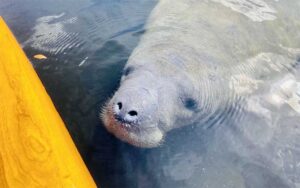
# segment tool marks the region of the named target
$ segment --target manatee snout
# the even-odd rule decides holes
[[[118,122],[122,123],[126,123],[131,125],[137,122],[138,118],[138,112],[135,110],[124,110],[123,106],[123,102],[120,101],[113,105],[113,109],[114,117]]]
[[[114,116],[115,119],[121,123],[126,123],[133,126],[143,126],[138,124],[142,121],[144,121],[147,119],[151,119],[155,113],[157,109],[158,105],[157,103],[156,92],[145,89],[135,88],[137,89],[128,89],[120,88],[120,89],[115,95],[111,101],[112,105],[112,109]]]
[[[159,124],[160,122],[159,118],[160,116],[158,106],[158,94],[156,89],[142,87],[141,84],[126,84],[124,83],[118,90],[110,100],[104,110],[102,115],[102,119],[107,130],[112,133],[117,137],[122,140],[133,145],[141,147],[154,147],[160,144],[163,138],[164,133],[160,128]]]

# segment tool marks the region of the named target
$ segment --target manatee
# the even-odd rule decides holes
[[[212,126],[228,119],[244,119],[241,115],[243,111],[263,117],[261,121],[255,123],[265,123],[261,126],[273,126],[270,112],[262,107],[261,103],[273,109],[288,107],[297,117],[300,112],[300,108],[297,102],[291,102],[299,99],[300,91],[299,79],[296,74],[300,51],[300,2],[296,0],[288,0],[282,1],[268,0],[160,0],[150,14],[145,27],[145,31],[139,43],[130,56],[124,69],[119,88],[105,106],[100,114],[107,130],[123,141],[139,147],[157,147],[163,143],[166,133],[176,128],[190,125],[205,126]],[[260,144],[267,144],[271,139],[272,133],[266,132],[266,136],[261,136]],[[249,142],[251,141],[251,134],[255,135],[260,130],[258,126],[256,131],[248,132]],[[286,76],[292,79],[291,83],[287,83],[283,80]]]

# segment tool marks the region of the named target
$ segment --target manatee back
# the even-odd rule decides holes
[[[189,65],[191,71],[204,65],[209,67],[218,66],[222,66],[228,68],[252,58],[260,53],[286,54],[283,48],[300,49],[300,35],[298,34],[300,29],[300,3],[296,0],[279,1],[267,0],[208,0],[204,1],[196,0],[180,0],[176,1],[168,0],[160,0],[158,4],[153,11],[147,22],[147,31],[140,43],[139,47],[147,47],[165,44],[176,47],[179,51],[184,52],[179,55],[186,57],[191,55],[195,56],[195,52],[199,57],[198,60],[186,61]],[[190,48],[187,53],[181,50],[186,48]]]
[[[244,87],[246,78],[246,87],[256,86],[252,89],[257,89],[263,85],[259,82],[267,83],[287,72],[295,65],[300,54],[300,2],[296,0],[277,1],[269,0],[208,0],[204,1],[196,0],[180,0],[176,1],[168,0],[160,0],[148,19],[146,27],[146,31],[133,55],[139,53],[144,55],[151,53],[150,56],[159,59],[159,61],[153,61],[152,64],[157,64],[157,67],[164,67],[166,73],[172,72],[176,72],[177,75],[184,74],[189,81],[194,84],[194,90],[201,94],[209,90],[206,96],[195,96],[201,98],[213,98],[217,100],[216,96],[231,97],[232,88],[234,93],[244,95],[246,92],[236,91],[240,88]]]

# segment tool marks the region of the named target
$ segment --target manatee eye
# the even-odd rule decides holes
[[[131,73],[133,72],[134,68],[131,66],[127,67],[123,72],[123,75],[126,76],[127,76]]]
[[[186,108],[193,111],[197,110],[198,105],[196,101],[197,100],[195,100],[191,98],[187,98],[183,100],[183,103],[185,107]]]

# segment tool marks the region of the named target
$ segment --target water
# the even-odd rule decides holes
[[[230,188],[299,187],[300,172],[299,117],[299,106],[293,101],[298,99],[300,87],[298,69],[294,67],[290,68],[275,81],[268,83],[273,92],[270,93],[274,106],[261,103],[263,91],[258,91],[253,97],[242,103],[244,108],[234,105],[222,109],[214,116],[204,120],[204,126],[194,125],[171,131],[162,146],[152,149],[142,149],[134,147],[120,141],[106,131],[99,120],[100,109],[117,88],[123,68],[131,52],[138,43],[141,36],[144,32],[144,23],[157,1],[151,0],[146,1],[130,0],[121,1],[117,0],[79,0],[75,2],[70,0],[47,0],[42,2],[37,0],[29,0],[25,2],[20,0],[0,0],[0,12],[16,36],[34,66],[64,121],[84,160],[98,185],[105,188],[120,187],[134,188],[139,187],[187,187],[191,188],[202,187]],[[45,60],[37,60],[32,56],[39,53],[45,54],[49,58]],[[294,88],[290,91],[294,97],[287,97],[291,101],[285,100],[283,96],[287,96],[290,87]],[[242,87],[243,77],[236,77],[237,81]],[[235,72],[239,73],[245,67],[237,67]],[[277,127],[270,127],[275,120]],[[268,15],[268,19],[273,20],[272,15]],[[249,75],[255,72],[250,68]],[[207,101],[208,107],[213,101]],[[262,17],[254,17],[259,21]],[[240,90],[245,91],[241,86]],[[246,83],[250,81],[244,79]]]

